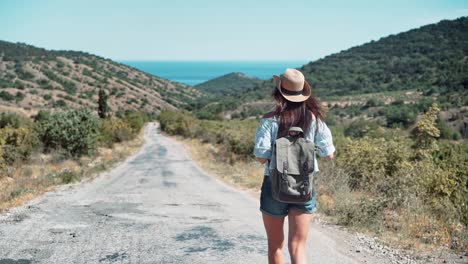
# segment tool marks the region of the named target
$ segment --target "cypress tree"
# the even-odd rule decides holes
[[[104,89],[100,89],[99,91],[98,108],[98,113],[99,117],[103,119],[107,117],[108,115],[108,108],[107,101],[108,97]]]

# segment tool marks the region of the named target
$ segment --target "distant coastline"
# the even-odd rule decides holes
[[[279,74],[283,72],[285,68],[297,68],[309,62],[307,60],[301,61],[133,61],[127,60],[118,62],[125,64],[147,73],[173,81],[191,85],[195,85],[232,72],[241,72],[249,76],[267,80],[274,74]]]

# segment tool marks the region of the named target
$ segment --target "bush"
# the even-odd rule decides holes
[[[48,100],[52,99],[52,95],[50,94],[45,94],[41,97],[43,97],[43,99]]]
[[[138,133],[149,119],[147,114],[142,112],[127,111],[124,116],[123,119],[130,127],[131,128],[133,133]]]
[[[98,119],[86,110],[73,110],[75,111],[58,112],[48,115],[43,113],[40,118],[37,118],[37,131],[46,151],[60,148],[66,150],[69,155],[76,156],[91,154],[93,153],[97,146],[97,142],[99,127]]]
[[[351,123],[345,128],[344,132],[345,136],[356,138],[361,138],[366,136],[375,137],[379,137],[383,135],[384,134],[384,130],[377,123],[373,121],[369,121],[362,118],[359,118]]]
[[[14,128],[9,126],[0,129],[0,148],[2,148],[1,154],[2,156],[1,162],[4,162],[5,165],[11,165],[19,161],[26,160],[38,145],[38,139],[36,135],[31,128],[22,127],[18,128]],[[3,166],[0,165],[0,167],[5,167]]]
[[[413,106],[405,105],[400,105],[394,102],[394,104],[385,107],[378,112],[386,117],[387,127],[394,127],[401,125],[406,128],[410,127],[416,121],[417,113]],[[395,101],[398,102],[400,101]]]
[[[8,126],[15,128],[26,127],[31,128],[33,127],[33,123],[28,117],[12,112],[4,112],[0,113],[0,128],[4,128]]]
[[[15,100],[15,96],[6,91],[0,91],[0,98],[6,101],[11,101]]]
[[[256,120],[237,120],[227,121],[205,120],[198,120],[189,113],[168,111],[163,111],[158,117],[161,126],[161,130],[169,134],[201,139],[204,142],[208,142],[220,146],[222,150],[219,157],[234,161],[236,154],[242,159],[252,156],[253,146],[253,136],[258,123]]]
[[[116,142],[121,142],[132,139],[136,134],[128,123],[121,119],[117,118],[109,118],[111,119],[106,119],[101,122],[100,131],[100,141],[104,144],[110,146]]]
[[[37,123],[41,121],[45,121],[50,118],[51,112],[46,110],[41,110],[34,116],[33,117],[33,121]]]
[[[64,100],[60,99],[56,101],[53,104],[54,107],[59,108],[63,108],[67,106],[66,102]]]
[[[174,135],[180,135],[186,137],[194,137],[196,129],[197,121],[191,114],[184,112],[180,113],[171,111],[163,111],[158,117],[159,123],[160,121],[161,130],[169,134]]]
[[[361,227],[372,228],[379,231],[382,220],[382,212],[386,204],[381,199],[377,199],[367,196],[363,196],[358,198],[354,197],[345,201],[338,203],[335,214],[338,216],[338,223],[344,225]]]
[[[380,106],[385,104],[381,101],[377,99],[373,98],[372,98],[370,99],[366,102],[366,103],[364,107],[366,108]]]
[[[404,171],[408,167],[409,159],[411,153],[409,140],[404,138],[399,138],[389,141],[382,138],[375,139],[371,138],[364,138],[357,140],[349,141],[342,148],[339,161],[340,165],[349,173],[350,179],[350,186],[354,189],[364,189],[375,193],[386,192],[395,188],[398,190],[404,188],[404,186],[398,186],[400,179],[397,179],[395,175],[400,175],[400,171]]]
[[[405,210],[411,213],[415,210],[414,205],[439,223],[433,229],[447,228],[448,236],[459,236],[457,229],[451,228],[461,222],[466,227],[468,220],[468,187],[466,183],[468,179],[468,160],[467,156],[468,148],[466,144],[453,144],[447,143],[430,148],[421,143],[413,145],[414,141],[407,137],[401,137],[389,140],[366,138],[350,141],[344,145],[338,157],[338,163],[349,175],[349,184],[354,192],[370,194],[377,203],[373,205],[367,202],[363,204],[347,203],[340,202],[340,207],[336,209],[343,211],[338,214],[342,223],[355,225],[358,218],[365,218],[380,207],[392,210]],[[429,155],[420,155],[419,148],[423,149]]]
[[[25,98],[25,94],[21,92],[18,91],[16,94],[15,98],[16,100],[16,102],[20,102]]]
[[[66,184],[68,184],[78,180],[79,178],[79,174],[78,176],[76,172],[68,171],[70,170],[65,170],[53,176],[61,181],[61,183]]]

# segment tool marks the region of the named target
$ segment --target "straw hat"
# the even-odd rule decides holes
[[[310,97],[311,93],[311,88],[305,79],[304,75],[300,71],[293,69],[288,68],[281,76],[273,75],[273,78],[276,84],[276,87],[279,91],[288,101],[295,102],[301,102],[306,100]]]

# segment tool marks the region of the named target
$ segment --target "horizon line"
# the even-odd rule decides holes
[[[280,60],[258,59],[253,59],[255,60],[250,59],[246,60],[240,59],[111,59],[118,62],[300,62],[302,63],[305,62],[307,63],[313,61],[315,60],[307,59],[296,59]]]

